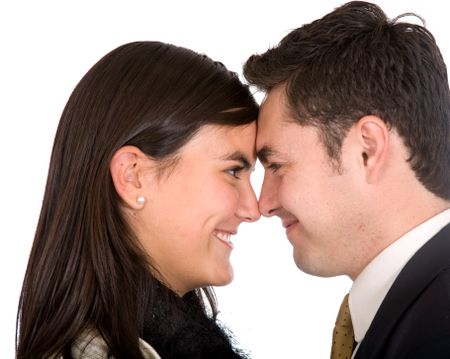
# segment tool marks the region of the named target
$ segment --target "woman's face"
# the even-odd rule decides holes
[[[211,285],[218,286],[228,284],[233,278],[233,270],[229,259],[233,248],[232,237],[237,232],[239,223],[256,221],[260,216],[256,198],[250,182],[250,175],[256,160],[255,149],[256,123],[243,126],[233,127],[206,125],[179,151],[178,160],[173,168],[169,168],[160,176],[154,171],[148,171],[144,177],[143,195],[146,200],[144,207],[135,213],[138,237],[151,259],[152,263],[162,276],[162,280],[180,295],[196,288]]]

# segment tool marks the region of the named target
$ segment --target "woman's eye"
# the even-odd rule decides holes
[[[232,168],[227,170],[227,173],[234,177],[234,178],[239,179],[239,174],[243,169],[243,167],[234,167]]]

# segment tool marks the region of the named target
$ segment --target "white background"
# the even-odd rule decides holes
[[[326,14],[344,2],[336,0],[306,1],[195,1],[30,1],[4,1],[0,5],[0,185],[0,278],[1,282],[0,307],[0,358],[14,358],[14,338],[17,303],[42,199],[53,138],[61,112],[72,90],[82,76],[100,57],[121,44],[138,40],[159,40],[190,48],[223,62],[229,68],[240,73],[243,62],[253,53],[262,52],[274,45],[291,30]],[[320,279],[301,273],[292,262],[292,250],[277,219],[262,219],[256,224],[241,226],[239,235],[234,239],[235,249],[232,258],[235,270],[235,280],[230,286],[217,289],[221,319],[232,329],[241,347],[250,350],[253,358],[328,358],[333,323],[341,300],[352,284],[348,278]],[[445,59],[450,60],[450,45],[446,36],[449,32],[447,12],[431,1],[387,1],[376,1],[391,18],[410,10],[423,16],[441,48]],[[258,194],[262,179],[262,170],[259,166],[252,177]]]

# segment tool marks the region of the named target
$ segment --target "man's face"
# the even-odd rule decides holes
[[[337,171],[330,159],[315,127],[300,125],[290,118],[286,110],[284,87],[278,87],[271,90],[262,105],[258,121],[257,144],[258,155],[265,168],[265,175],[259,202],[260,212],[267,217],[275,215],[280,217],[288,238],[293,246],[294,259],[298,267],[307,273],[320,276],[331,276],[346,274],[352,277],[356,275],[358,259],[364,247],[359,239],[364,232],[364,217],[359,198],[362,188],[362,180],[356,164],[344,140],[341,158],[341,170]]]

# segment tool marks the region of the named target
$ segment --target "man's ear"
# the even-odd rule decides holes
[[[114,186],[120,198],[131,208],[137,210],[142,208],[145,204],[145,195],[143,185],[143,174],[148,164],[148,158],[141,150],[134,146],[124,146],[115,152],[110,163],[110,171]]]
[[[368,183],[374,183],[378,181],[386,164],[386,160],[389,144],[389,130],[385,122],[377,116],[368,115],[361,118],[356,124],[356,129],[358,136],[360,147],[360,158],[362,166],[365,171],[366,179]]]

